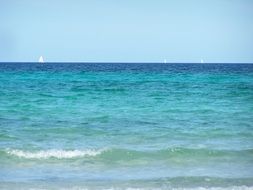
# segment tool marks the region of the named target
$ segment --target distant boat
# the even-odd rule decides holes
[[[204,61],[205,60],[201,59],[201,63],[204,63]]]
[[[39,61],[39,63],[44,63],[44,59],[43,56],[40,56]]]
[[[167,61],[168,60],[164,59],[164,63],[167,63]]]

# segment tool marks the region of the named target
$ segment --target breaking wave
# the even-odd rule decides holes
[[[237,150],[239,151],[231,150],[221,150],[199,149],[173,148],[164,149],[158,150],[141,150],[143,151],[137,150],[124,149],[110,148],[103,148],[101,149],[97,149],[75,150],[59,150],[55,149],[43,150],[32,151],[16,149],[5,149],[3,152],[8,155],[28,159],[48,159],[52,158],[61,159],[65,159],[89,157],[93,157],[97,159],[103,159],[112,161],[119,160],[131,160],[138,159],[147,158],[159,160],[176,158],[181,159],[187,158],[196,159],[201,159],[205,158],[209,159],[226,157],[228,156],[235,159],[242,156],[249,157],[249,158],[253,156],[253,149],[245,150]]]
[[[20,150],[8,150],[6,151],[8,154],[24,158],[31,159],[41,159],[56,158],[61,159],[81,157],[88,156],[96,156],[102,153],[104,151],[102,150],[62,150],[57,150],[51,149],[53,150],[43,150],[35,152],[32,152]]]

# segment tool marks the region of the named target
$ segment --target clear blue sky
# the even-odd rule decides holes
[[[79,61],[148,62],[161,62],[165,59],[169,62],[200,62],[201,58],[206,62],[253,62],[253,0],[0,0],[0,61],[37,61],[40,55],[43,55],[46,61]]]

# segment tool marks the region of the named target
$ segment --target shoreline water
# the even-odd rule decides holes
[[[145,64],[118,64],[52,63],[48,64],[12,63],[0,63],[0,189],[178,189],[218,190],[235,189],[253,189],[253,120],[251,115],[253,108],[253,66],[249,64]]]

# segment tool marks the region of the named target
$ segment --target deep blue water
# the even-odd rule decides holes
[[[253,64],[157,64],[63,63],[0,63],[0,189],[131,189],[227,189],[253,189]]]

